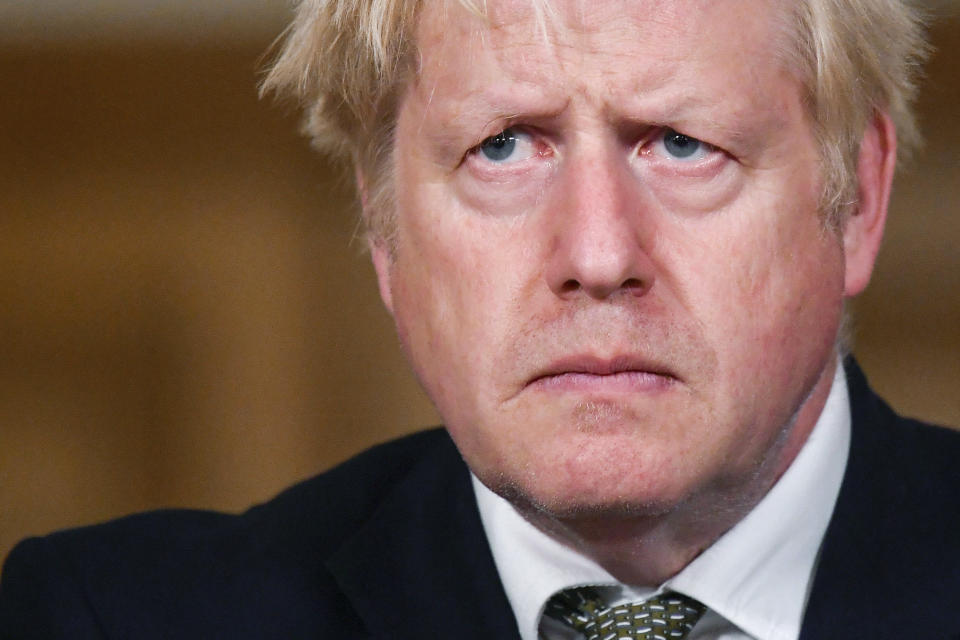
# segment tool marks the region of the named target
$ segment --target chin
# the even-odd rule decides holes
[[[480,480],[493,491],[510,502],[521,511],[563,520],[589,520],[599,518],[629,518],[661,516],[672,511],[690,497],[691,490],[677,471],[663,468],[645,468],[641,461],[632,465],[629,471],[612,468],[611,458],[594,459],[585,465],[583,459],[563,462],[555,458],[543,457],[538,463],[522,465],[519,474],[496,469],[491,473],[477,473]],[[543,464],[541,460],[557,460],[557,465]],[[597,465],[609,464],[610,468],[598,470]]]
[[[645,399],[641,402],[632,399],[567,397],[555,402],[525,403],[516,414],[483,420],[474,415],[448,424],[448,429],[473,473],[492,491],[521,509],[567,519],[619,515],[662,515],[676,508],[709,484],[721,457],[710,453],[719,444],[709,437],[709,420],[682,403],[677,395]],[[668,423],[663,420],[664,415],[674,416]]]

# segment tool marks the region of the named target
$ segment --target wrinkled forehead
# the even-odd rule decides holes
[[[575,78],[590,75],[589,91],[611,89],[602,99],[618,100],[616,93],[640,95],[667,87],[686,92],[694,85],[701,86],[700,96],[709,93],[705,83],[717,89],[735,87],[762,101],[765,82],[782,73],[789,46],[787,13],[780,0],[472,0],[477,10],[466,7],[471,0],[425,0],[416,34],[417,62],[415,84],[421,93],[439,93],[440,88],[468,93],[510,84],[553,89],[572,95],[589,87],[587,82],[578,87]],[[465,66],[464,58],[474,63]]]
[[[424,0],[415,40],[420,76],[443,71],[444,62],[454,51],[461,55],[466,51],[480,60],[496,59],[499,65],[511,71],[551,73],[548,60],[559,64],[595,53],[603,53],[614,59],[623,52],[618,64],[627,66],[638,61],[637,57],[660,61],[665,67],[680,59],[691,60],[699,56],[706,60],[721,55],[748,68],[761,62],[782,64],[791,57],[792,32],[789,12],[779,0]]]

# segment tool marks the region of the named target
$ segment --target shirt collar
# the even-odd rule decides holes
[[[711,609],[753,637],[765,640],[797,639],[819,547],[834,506],[846,464],[850,438],[850,413],[846,382],[842,367],[838,365],[827,402],[812,432],[790,467],[750,513],[659,589],[677,590],[701,601]],[[514,611],[523,640],[536,640],[542,608],[548,598],[559,590],[581,585],[611,585],[617,582],[604,568],[535,528],[504,499],[493,493],[474,476],[473,485],[482,521],[503,586]],[[626,598],[646,597],[656,590],[642,587],[625,588]]]

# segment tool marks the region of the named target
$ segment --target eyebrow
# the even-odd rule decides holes
[[[625,100],[609,96],[601,97],[600,112],[609,123],[633,126],[669,126],[696,137],[700,135],[734,153],[745,154],[773,144],[786,119],[785,113],[773,103],[750,102],[750,98],[721,105],[705,93],[677,87],[667,81]],[[460,155],[469,147],[482,141],[483,137],[496,134],[492,123],[501,123],[504,128],[517,121],[533,124],[555,121],[563,115],[574,98],[563,91],[556,91],[552,97],[544,93],[552,87],[547,83],[541,84],[534,80],[511,79],[509,91],[480,86],[451,97],[445,95],[443,103],[433,100],[433,90],[427,92],[423,86],[416,88],[426,106],[418,132],[448,155]],[[441,127],[425,126],[441,122]]]
[[[415,89],[421,96],[424,105],[423,120],[419,125],[418,132],[435,140],[458,143],[467,138],[472,139],[490,130],[493,123],[501,122],[505,124],[518,120],[540,121],[555,120],[566,110],[570,102],[569,98],[557,99],[544,98],[543,87],[532,82],[514,82],[511,91],[491,91],[487,88],[481,88],[461,94],[444,98],[443,102],[433,100],[434,90],[427,91],[421,87]],[[517,85],[530,87],[529,97],[517,96]],[[439,121],[443,122],[443,127],[425,129],[426,125]]]

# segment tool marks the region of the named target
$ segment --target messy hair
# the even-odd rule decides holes
[[[913,107],[921,68],[929,52],[921,13],[904,0],[804,0],[792,6],[790,32],[792,42],[787,55],[790,67],[798,76],[816,139],[821,163],[821,211],[829,226],[840,227],[857,205],[857,162],[862,134],[878,111],[886,111],[898,132],[898,160],[908,159],[920,144],[921,138]]]
[[[389,239],[392,229],[393,168],[390,160],[399,100],[414,75],[414,37],[422,0],[300,0],[293,22],[282,37],[277,54],[263,82],[262,91],[297,99],[305,109],[304,130],[318,149],[336,158],[349,160],[363,179],[363,223],[373,238]],[[856,205],[857,180],[856,171],[859,146],[864,130],[879,110],[888,112],[898,132],[900,156],[908,156],[920,140],[913,110],[918,71],[928,51],[919,12],[904,0],[799,0],[786,3],[787,51],[780,52],[799,79],[819,149],[822,179],[821,210],[829,226],[839,226]],[[486,15],[486,0],[458,0],[466,9],[482,17]],[[541,15],[549,0],[529,0]]]

